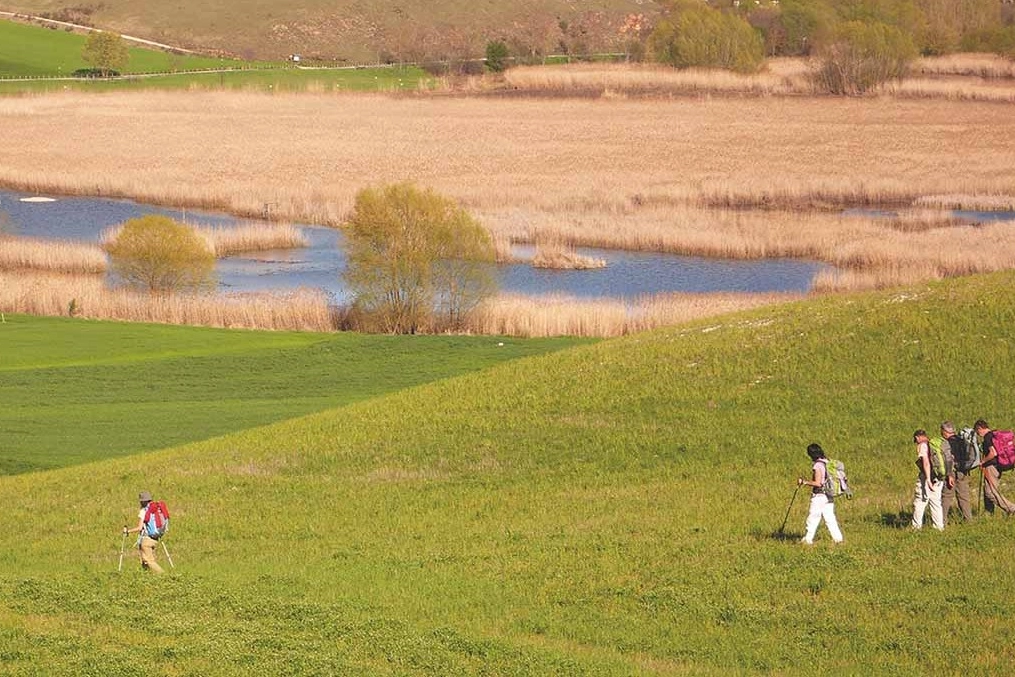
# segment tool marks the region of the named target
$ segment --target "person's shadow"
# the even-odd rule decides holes
[[[910,527],[912,520],[912,512],[901,510],[895,513],[883,512],[876,520],[884,527],[895,529],[904,529]]]

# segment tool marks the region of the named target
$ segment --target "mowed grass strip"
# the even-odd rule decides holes
[[[340,91],[411,91],[430,84],[432,78],[419,67],[364,68],[333,70],[291,68],[278,63],[244,61],[195,55],[173,54],[164,51],[131,46],[130,59],[122,75],[159,73],[163,75],[125,79],[52,80],[32,80],[0,82],[0,94],[39,93],[70,90],[89,92],[115,92],[145,90],[181,90],[208,89],[313,92]],[[71,76],[76,70],[90,67],[81,57],[87,35],[51,29],[0,19],[0,78]],[[206,69],[222,71],[209,73],[177,73]]]
[[[69,76],[76,70],[90,67],[81,56],[88,35],[20,23],[0,18],[0,77],[41,76]],[[209,68],[238,67],[245,63],[231,59],[223,59],[192,55],[174,54],[159,50],[129,46],[130,59],[123,73],[163,72],[173,70],[188,70]]]
[[[0,480],[0,633],[11,668],[72,675],[90,671],[242,674],[253,667],[292,674],[590,674],[813,673],[816,660],[827,670],[873,674],[1002,674],[1015,658],[1006,632],[1014,620],[1010,522],[999,517],[915,534],[904,529],[914,476],[911,429],[984,416],[999,426],[1010,425],[1009,384],[1015,375],[1010,331],[1014,274],[997,274],[884,293],[825,298],[712,319],[498,366],[490,370],[173,450]],[[807,502],[798,496],[784,538],[775,537],[799,476],[809,471],[804,449],[813,440],[847,463],[858,497],[836,504],[847,543],[833,549],[823,531],[811,549],[798,545]],[[170,501],[175,521],[166,542],[178,568],[165,578],[144,578],[132,556],[123,574],[116,574],[120,523],[133,517],[135,494],[143,487]],[[978,640],[957,651],[950,641],[927,641],[930,623],[976,628]]]
[[[568,339],[526,341],[479,337],[400,337],[336,334],[236,331],[8,315],[0,330],[0,427],[5,437],[0,457],[0,473],[57,467],[181,444],[309,413],[482,368],[503,361],[576,344]]]

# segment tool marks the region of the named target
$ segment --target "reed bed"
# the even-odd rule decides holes
[[[216,257],[220,258],[239,253],[308,247],[308,239],[292,224],[248,223],[237,226],[227,227],[192,224],[197,233],[205,240],[209,249]],[[110,244],[115,240],[122,227],[122,223],[105,229],[100,239],[103,246]]]
[[[471,333],[527,337],[575,336],[609,338],[716,315],[799,299],[800,295],[784,294],[664,294],[639,299],[633,302],[611,299],[582,299],[566,296],[531,297],[514,295],[501,295],[484,303],[470,318],[468,328]]]
[[[781,75],[768,70],[755,75],[743,75],[720,69],[691,69],[677,70],[666,66],[635,64],[569,64],[558,66],[538,66],[513,68],[504,73],[504,83],[515,91],[538,94],[587,94],[600,95],[621,94],[644,95],[680,95],[713,93],[764,96],[810,93],[814,90],[807,80],[805,72],[795,72],[791,75]]]
[[[65,273],[102,274],[107,270],[107,258],[99,246],[89,243],[65,241],[52,241],[28,238],[0,238],[0,270],[24,269]]]
[[[1015,80],[1010,79],[996,82],[970,82],[922,78],[916,79],[910,78],[897,82],[889,83],[883,86],[879,93],[898,97],[936,99],[945,99],[959,101],[971,101],[1005,103],[1015,103]]]
[[[211,208],[281,220],[339,224],[360,187],[383,182],[412,179],[457,199],[472,210],[492,211],[534,207],[547,212],[605,214],[628,207],[636,200],[649,204],[731,207],[801,208],[888,204],[907,205],[926,195],[1015,195],[1015,117],[1006,106],[975,102],[810,98],[629,100],[591,102],[571,99],[409,98],[351,95],[258,95],[239,93],[151,93],[108,95],[71,94],[0,100],[7,136],[20,142],[5,145],[0,183],[27,190],[130,197],[162,204]],[[278,126],[279,118],[315,120],[313,125]]]
[[[198,226],[197,231],[206,241],[217,257],[223,257],[239,253],[308,247],[308,240],[296,227],[290,224],[249,223],[234,227],[220,227]]]
[[[912,69],[916,75],[929,75],[970,76],[988,79],[1015,78],[1015,61],[994,54],[984,53],[962,53],[936,57],[927,57],[918,59]]]
[[[677,70],[663,66],[640,64],[572,64],[556,66],[522,67],[509,70],[504,75],[504,83],[515,92],[549,96],[571,95],[586,96],[676,96],[699,95],[780,96],[807,96],[816,94],[812,76],[816,64],[805,59],[779,59],[771,61],[759,74],[744,75],[716,69],[693,69]],[[885,97],[944,99],[962,101],[1015,102],[1015,83],[1007,82],[1015,77],[1015,62],[987,55],[957,55],[953,57],[919,59],[914,70],[917,76],[886,84],[872,94]]]
[[[87,318],[231,328],[312,331],[330,331],[333,327],[333,319],[325,296],[316,290],[300,290],[291,294],[258,294],[194,296],[184,295],[154,296],[121,289],[107,289],[101,278],[93,276],[22,272],[15,273],[0,272],[0,310],[46,316],[72,315]]]
[[[941,195],[930,195],[921,197],[913,202],[917,207],[931,207],[943,209],[982,211],[1015,211],[1015,195],[979,195],[957,194],[945,194]]]
[[[531,263],[534,268],[565,270],[587,270],[605,268],[607,264],[605,259],[586,256],[577,253],[573,245],[558,237],[537,239],[536,251]]]

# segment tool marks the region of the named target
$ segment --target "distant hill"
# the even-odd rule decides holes
[[[644,0],[518,0],[508,3],[491,0],[444,0],[438,3],[421,0],[297,0],[293,2],[268,2],[264,0],[185,0],[139,3],[133,0],[69,3],[65,0],[6,0],[0,3],[1,10],[37,15],[104,28],[186,48],[222,52],[248,58],[276,58],[295,53],[321,59],[359,62],[404,58],[450,58],[481,55],[487,40],[501,39],[513,44],[517,51],[546,52],[598,50],[621,44],[619,29],[626,14],[652,12],[656,6]]]

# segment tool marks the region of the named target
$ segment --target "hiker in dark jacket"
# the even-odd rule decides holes
[[[942,451],[944,451],[947,473],[946,483],[942,491],[942,508],[946,526],[951,505],[956,502],[963,519],[968,522],[972,519],[972,507],[969,483],[969,473],[959,467],[958,460],[966,458],[965,441],[956,433],[954,425],[950,421],[946,421],[941,424]]]
[[[984,482],[984,506],[989,513],[993,513],[996,506],[1006,513],[1011,514],[1015,513],[1015,506],[1002,495],[999,488],[1000,472],[997,466],[997,453],[992,441],[994,434],[985,420],[979,419],[974,425],[977,435],[981,436],[983,455],[981,465]]]
[[[138,525],[130,530],[125,525],[123,534],[136,533],[140,534],[137,544],[140,554],[141,568],[157,573],[164,573],[157,561],[157,551],[158,541],[148,536],[147,530],[145,526],[144,519],[149,504],[153,500],[150,492],[144,491],[139,494],[140,509],[138,517]]]

